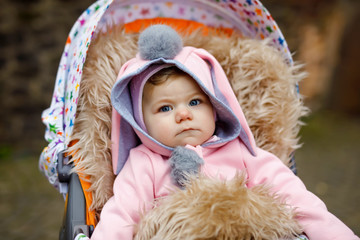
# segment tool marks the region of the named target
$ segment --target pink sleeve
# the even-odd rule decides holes
[[[140,215],[145,209],[147,210],[151,207],[154,197],[153,177],[154,175],[152,163],[147,155],[140,151],[133,149],[130,153],[129,157],[121,172],[116,178],[114,184],[114,196],[109,199],[102,210],[99,223],[96,227],[91,239],[99,239],[103,240],[110,239],[120,239],[122,240],[133,239],[134,225],[139,222]]]
[[[299,213],[298,220],[307,236],[312,240],[324,240],[328,239],[337,240],[335,239],[342,240],[359,239],[345,224],[328,211],[324,203],[316,196],[312,193],[308,191],[303,183],[298,177],[293,174],[291,170],[287,167],[275,156],[261,149],[258,149],[256,158],[250,155],[252,154],[246,154],[247,150],[243,147],[243,151],[245,155],[244,160],[248,174],[249,182],[248,186],[251,187],[263,183],[267,183],[271,184],[273,192],[278,194],[286,203],[296,208],[297,212]]]

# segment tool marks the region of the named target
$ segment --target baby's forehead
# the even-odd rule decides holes
[[[143,91],[143,96],[147,96],[150,97],[154,92],[154,90],[158,93],[170,91],[191,91],[191,93],[195,93],[200,94],[207,95],[202,89],[199,85],[195,79],[188,74],[184,72],[181,74],[176,74],[164,77],[159,79],[157,77],[154,81],[150,79],[145,83]]]

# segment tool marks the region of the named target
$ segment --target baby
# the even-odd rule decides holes
[[[151,209],[154,199],[169,195],[173,188],[180,186],[184,173],[199,173],[213,178],[231,179],[240,171],[246,172],[249,188],[259,184],[268,183],[272,186],[271,192],[278,194],[289,205],[295,208],[298,214],[297,220],[309,239],[358,239],[351,230],[327,210],[323,202],[313,194],[307,191],[303,183],[275,156],[257,147],[246,120],[224,72],[215,58],[205,50],[191,47],[182,47],[180,37],[169,27],[155,25],[145,30],[139,37],[139,54],[125,64],[121,69],[117,81],[112,90],[112,103],[114,108],[112,136],[113,144],[112,154],[117,163],[118,175],[114,183],[114,195],[104,206],[99,223],[95,229],[91,239],[133,239],[134,225],[138,223],[142,212]]]

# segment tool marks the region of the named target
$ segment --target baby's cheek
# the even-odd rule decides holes
[[[161,122],[157,122],[158,126],[156,132],[154,132],[154,135],[157,140],[162,143],[166,145],[168,145],[168,143],[171,139],[172,137],[171,128],[165,124]]]

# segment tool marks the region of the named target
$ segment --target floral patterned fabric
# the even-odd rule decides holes
[[[97,2],[88,8],[79,18],[71,30],[66,42],[65,48],[61,58],[59,67],[56,78],[52,101],[50,107],[42,113],[42,121],[46,126],[45,139],[49,142],[48,146],[44,148],[39,160],[39,165],[40,169],[45,175],[53,186],[59,189],[61,193],[66,193],[67,189],[60,187],[57,172],[58,154],[67,148],[73,128],[74,124],[80,84],[83,66],[86,58],[86,53],[98,22],[108,6],[108,0]]]
[[[114,25],[120,25],[132,22],[138,19],[148,19],[160,17],[193,20],[209,26],[231,28],[240,32],[247,37],[258,39],[270,38],[273,46],[283,53],[285,61],[292,65],[292,59],[285,40],[277,25],[265,7],[258,0],[214,0],[202,1],[198,0],[164,1],[156,1],[152,0],[144,1],[116,0],[99,0],[89,7],[78,19],[71,30],[65,44],[65,48],[61,58],[54,89],[51,106],[42,113],[42,120],[46,127],[45,138],[49,143],[42,152],[39,161],[39,167],[48,179],[50,183],[64,193],[68,192],[65,186],[59,183],[57,170],[58,154],[67,148],[70,141],[76,117],[76,112],[83,66],[85,62],[87,51],[93,37],[100,31],[106,32],[108,28]]]

